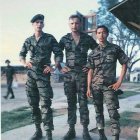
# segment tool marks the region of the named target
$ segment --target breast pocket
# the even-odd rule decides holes
[[[88,51],[88,47],[84,47],[84,46],[80,48],[82,54],[83,53],[87,53]]]
[[[41,47],[40,47],[42,52],[48,52],[46,51],[51,50],[51,45],[49,44],[45,44],[47,45],[41,45]]]
[[[94,64],[97,68],[101,63],[101,61],[100,54],[94,54],[93,58],[94,60]]]
[[[31,57],[33,57],[35,53],[35,47],[31,45],[29,46],[27,47],[29,48],[27,48]]]
[[[115,59],[114,55],[110,54],[109,53],[106,57],[106,62],[114,62],[115,60]]]
[[[66,51],[68,51],[72,50],[72,47],[70,43],[66,43],[65,46]]]

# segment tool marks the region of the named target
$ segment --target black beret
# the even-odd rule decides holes
[[[40,14],[35,15],[31,20],[31,23],[33,23],[37,20],[44,20],[44,15]]]
[[[5,63],[10,63],[10,60],[6,59],[8,60],[5,60]]]

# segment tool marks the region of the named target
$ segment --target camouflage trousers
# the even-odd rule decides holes
[[[104,99],[107,107],[111,123],[111,127],[112,135],[116,135],[120,133],[120,127],[119,120],[120,116],[117,109],[118,109],[118,101],[119,103],[117,95],[115,95],[113,90],[108,88],[107,86],[101,85],[92,85],[92,91],[93,97],[93,101],[96,113],[96,120],[98,129],[103,129],[105,124],[104,123],[103,103],[103,99]]]
[[[53,130],[54,129],[53,122],[53,115],[51,107],[52,102],[51,98],[53,98],[53,93],[52,88],[50,84],[50,75],[38,75],[33,71],[28,71],[27,78],[26,86],[26,90],[28,101],[31,107],[32,115],[32,120],[33,120],[35,124],[41,124],[39,123],[43,122],[45,131],[49,130]],[[41,111],[39,107],[39,102],[40,102],[41,107]]]
[[[89,111],[87,105],[87,98],[86,94],[87,86],[87,74],[81,72],[81,73],[72,72],[68,72],[64,78],[64,90],[67,97],[68,109],[68,124],[72,125],[75,124],[76,124],[77,117],[76,115],[77,105],[76,107],[77,101],[77,94],[78,96],[79,107],[80,117],[80,121],[82,125],[88,125],[89,123]]]

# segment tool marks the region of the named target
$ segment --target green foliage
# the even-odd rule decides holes
[[[129,43],[129,44],[133,44],[134,42],[134,40],[130,40],[131,39],[136,39],[136,37],[134,33],[130,30],[121,22],[110,12],[108,10],[112,7],[119,3],[119,0],[100,0],[97,2],[101,5],[98,10],[97,15],[97,24],[99,25],[103,24],[101,25],[105,25],[110,28],[110,33],[111,33],[113,38],[117,40],[121,40],[124,39],[129,40]],[[120,43],[122,42],[119,42],[119,46],[120,44],[122,48],[125,52],[126,51],[125,46],[123,49],[123,45],[125,45]],[[139,40],[137,41],[135,40],[136,44],[139,44]]]
[[[1,124],[1,131],[2,133],[6,131],[11,130],[15,128],[17,128],[23,126],[28,125],[32,123],[31,118],[31,111],[27,109],[29,108],[25,107],[21,107],[23,108],[16,109],[14,110],[9,112],[5,111],[1,113],[1,121],[2,119]]]
[[[126,54],[129,58],[128,71],[126,75],[126,80],[129,81],[130,79],[130,72],[131,72],[133,67],[136,62],[140,61],[139,55],[140,49],[140,38],[130,30],[121,22],[110,12],[109,13],[108,9],[111,8],[116,5],[119,1],[120,0],[98,0],[98,3],[101,5],[99,9],[98,8],[97,17],[97,25],[104,25],[108,27],[109,28],[110,36],[115,42],[115,44],[118,44]]]
[[[140,108],[140,104],[138,104],[134,107],[139,108]]]
[[[124,91],[124,93],[123,94],[118,96],[119,99],[123,99],[128,97],[140,94],[140,92],[130,91]],[[93,104],[93,98],[88,98],[88,102],[89,104]]]
[[[1,132],[3,133],[10,130],[21,127],[32,124],[33,123],[31,117],[31,111],[29,107],[23,107],[16,109],[9,112],[5,111],[1,113]],[[58,110],[53,110],[54,113],[53,114],[54,118],[56,116],[63,115],[66,111],[66,109],[56,109]]]
[[[98,0],[98,3],[101,4],[101,5],[106,7],[106,9],[107,9],[115,5],[120,1],[118,0]]]
[[[140,121],[138,120],[133,119],[133,115],[137,114],[134,112],[130,112],[126,111],[120,114],[121,117],[120,118],[120,123],[122,127],[127,127],[125,126],[134,127],[139,127],[140,125]],[[106,125],[109,126],[110,126],[110,121],[106,121]]]
[[[133,114],[134,116],[135,112],[126,112],[128,111],[121,113],[120,115],[121,117],[120,122],[121,126],[125,127],[126,126],[134,127],[135,126],[136,127],[140,126],[140,121],[138,120],[133,119]]]
[[[123,99],[128,97],[140,94],[139,92],[131,91],[124,91],[124,94],[117,96],[120,98],[118,99]]]
[[[112,29],[114,24],[116,21],[115,15],[114,17],[108,10],[108,8],[109,8],[115,5],[118,1],[119,0],[112,0],[114,1],[110,0],[109,1],[107,0],[99,0],[98,3],[102,6],[98,9],[97,16],[98,14],[97,23],[99,25],[103,24],[101,25],[107,25],[105,26],[109,27],[110,31],[110,33],[114,33],[112,31],[114,30]]]

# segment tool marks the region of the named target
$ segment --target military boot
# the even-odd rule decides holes
[[[13,92],[12,90],[10,99],[14,99],[15,97]]]
[[[64,136],[63,140],[70,140],[76,137],[76,134],[74,126],[70,126],[70,127],[66,135]]]
[[[4,100],[5,99],[9,98],[7,96],[3,96]]]
[[[16,96],[11,96],[10,99],[14,99],[15,97]]]
[[[113,135],[113,140],[119,140],[119,134],[114,136]]]
[[[106,135],[105,137],[104,129],[100,129],[98,130],[99,132],[99,138],[100,136],[99,140],[107,140]]]
[[[88,127],[84,127],[83,130],[83,139],[86,140],[91,140],[91,138],[89,134]]]
[[[52,131],[51,130],[47,130],[46,133],[46,139],[44,140],[52,140]]]
[[[42,137],[42,131],[40,125],[41,124],[34,125],[36,126],[36,131],[33,136],[32,136],[30,140],[40,140]]]
[[[7,91],[7,95],[3,96],[3,98],[7,99],[9,95],[9,91]]]

